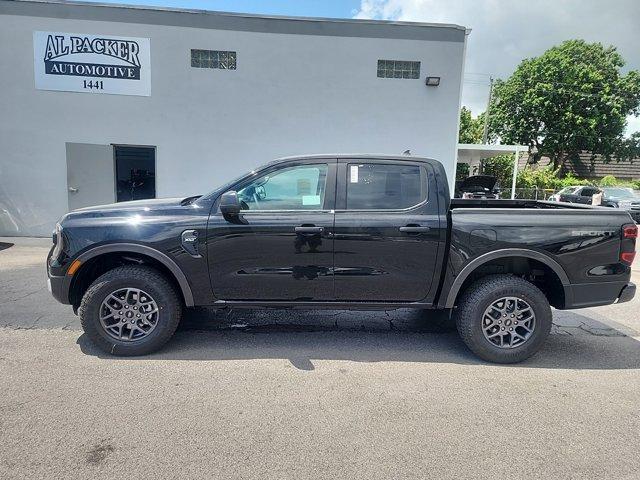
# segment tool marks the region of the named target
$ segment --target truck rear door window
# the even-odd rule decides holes
[[[350,210],[370,210],[405,209],[416,205],[426,200],[426,177],[424,169],[416,165],[386,164],[374,163],[354,164],[348,164],[347,177],[346,208]]]

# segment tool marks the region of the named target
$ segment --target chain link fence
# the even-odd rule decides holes
[[[535,188],[515,188],[515,199],[522,199],[546,200],[558,190],[552,189],[545,189],[539,188],[533,187]],[[505,199],[511,199],[511,189],[509,188],[501,191],[500,198]]]

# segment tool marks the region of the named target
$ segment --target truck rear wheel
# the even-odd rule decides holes
[[[180,321],[182,313],[182,304],[172,284],[159,272],[153,268],[142,266],[122,266],[106,272],[94,281],[83,296],[79,311],[82,327],[91,340],[102,350],[111,354],[125,356],[144,355],[160,349],[173,335]]]
[[[548,300],[540,289],[522,278],[511,275],[493,275],[482,278],[473,284],[462,294],[456,313],[456,325],[463,342],[479,357],[490,362],[501,363],[516,363],[524,360],[535,354],[539,350],[549,334],[552,323],[552,315]]]

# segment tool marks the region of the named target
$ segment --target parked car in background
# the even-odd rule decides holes
[[[640,199],[631,189],[623,187],[603,187],[601,188],[593,186],[576,186],[564,188],[550,198],[550,200],[563,202],[584,204],[591,205],[593,197],[597,193],[602,192],[601,206],[616,208],[628,211],[635,222],[640,222]]]
[[[562,190],[558,194],[558,201],[563,202],[591,205],[592,201],[594,195],[600,192],[599,188],[595,186],[579,186],[575,187],[568,187]],[[565,193],[564,190],[568,190]]]
[[[549,197],[547,201],[562,201],[561,198],[562,195],[570,195],[576,192],[580,187],[581,186],[570,186],[562,189],[557,192]]]
[[[631,188],[621,187],[603,187],[603,205],[623,209],[628,211],[633,219],[636,223],[640,222],[640,198]]]
[[[474,175],[456,183],[456,189],[454,193],[454,198],[473,199],[500,199],[500,189],[496,186],[497,182],[497,177],[486,175]]]

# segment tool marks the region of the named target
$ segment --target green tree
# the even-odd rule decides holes
[[[550,166],[533,169],[526,168],[518,172],[516,186],[518,188],[531,188],[535,187],[543,189],[553,189],[557,190],[569,186],[594,184],[588,180],[576,178],[569,174],[563,178],[559,178],[556,172]]]
[[[469,164],[465,163],[457,163],[456,170],[456,181],[464,180],[464,179],[468,177],[470,172],[470,168]]]
[[[474,143],[481,143],[483,134],[484,122],[484,115],[480,115],[474,119],[469,109],[463,106],[460,113],[459,143],[473,144]]]
[[[504,189],[511,186],[513,172],[514,158],[514,154],[506,154],[482,160],[482,172],[484,175],[488,175],[496,177],[498,185],[499,185]]]
[[[535,163],[543,156],[551,157],[552,171],[557,171],[566,159],[575,156],[582,151],[601,154],[607,162],[613,157],[626,159],[635,153],[634,147],[638,147],[638,141],[624,138],[627,116],[640,114],[640,73],[632,70],[623,76],[621,69],[626,63],[614,47],[605,47],[599,43],[588,43],[582,40],[570,40],[548,50],[542,56],[523,60],[509,80],[496,82],[491,106],[490,131],[501,138],[504,143],[528,144],[538,149],[532,159]]]
[[[628,160],[640,158],[640,132],[634,132],[630,137],[623,140],[620,145],[616,154],[617,160]]]
[[[606,175],[597,183],[601,186],[615,186],[620,184],[621,183],[615,176],[611,175]]]

